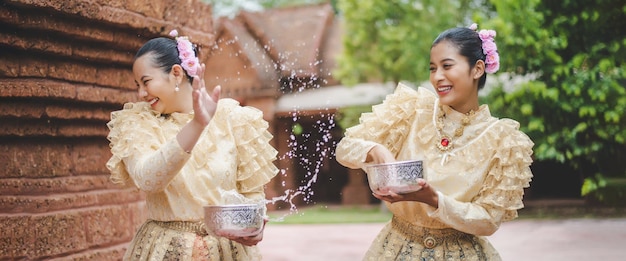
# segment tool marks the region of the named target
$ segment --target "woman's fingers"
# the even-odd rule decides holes
[[[219,100],[221,93],[221,86],[219,85],[217,85],[213,90],[211,97],[213,100],[213,101],[217,102]]]

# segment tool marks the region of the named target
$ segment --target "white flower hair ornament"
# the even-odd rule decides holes
[[[187,36],[178,36],[178,31],[175,29],[168,34],[173,37],[174,37],[177,43],[177,48],[179,53],[179,57],[181,60],[181,65],[185,70],[189,76],[193,77],[197,75],[198,70],[200,67],[200,63],[198,57],[196,57],[194,50],[194,46],[189,40]]]
[[[497,51],[497,46],[495,42],[496,30],[483,30],[477,31],[477,32],[482,42],[482,48],[485,55],[485,62],[486,66],[485,71],[492,74],[498,71],[500,66],[499,60],[499,55]],[[478,26],[475,22],[467,28],[476,31]]]

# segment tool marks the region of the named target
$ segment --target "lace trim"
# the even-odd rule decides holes
[[[171,229],[183,232],[194,233],[200,236],[207,236],[208,234],[205,223],[201,221],[194,222],[192,221],[166,221],[148,220],[147,223],[153,223],[159,226],[167,229]]]
[[[347,130],[346,137],[363,139],[378,143],[388,148],[392,153],[397,154],[400,150],[411,123],[409,120],[419,111],[426,110],[430,110],[430,105],[435,99],[435,94],[423,88],[419,88],[417,91],[400,83],[395,92],[387,96],[383,103],[372,107],[372,112],[363,114],[360,119],[361,124]]]

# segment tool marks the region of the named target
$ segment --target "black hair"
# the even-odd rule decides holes
[[[448,41],[457,47],[461,55],[467,58],[470,68],[473,68],[478,60],[485,62],[486,58],[482,48],[482,41],[477,32],[471,29],[462,27],[448,29],[443,32],[436,38],[431,46],[431,48],[443,41]],[[483,88],[486,82],[486,73],[485,71],[479,80],[478,87],[479,90]]]
[[[161,68],[165,73],[170,73],[174,65],[183,63],[179,57],[179,54],[176,40],[168,38],[159,37],[150,40],[143,45],[137,52],[134,59],[136,60],[144,55],[151,53],[154,55],[152,61],[157,68]],[[193,78],[183,69],[190,83],[193,81]],[[196,48],[194,48],[194,52],[196,52]]]

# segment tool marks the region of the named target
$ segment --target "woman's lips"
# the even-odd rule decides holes
[[[154,107],[157,103],[159,100],[159,98],[156,98],[152,99],[148,101],[151,106]]]
[[[440,94],[445,94],[449,92],[452,88],[451,86],[441,86],[437,87],[437,92]]]

